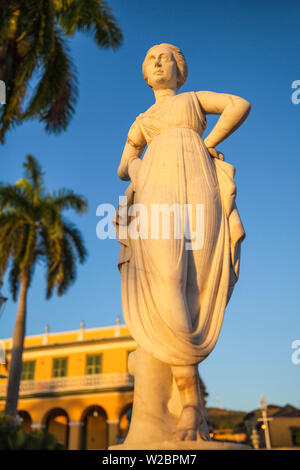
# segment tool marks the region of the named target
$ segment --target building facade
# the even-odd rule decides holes
[[[300,410],[290,405],[285,406],[272,415],[272,418],[269,423],[269,427],[271,444],[273,448],[280,447],[285,447],[289,448],[296,447],[300,449]]]
[[[46,429],[55,434],[67,449],[105,449],[114,444],[127,433],[128,413],[132,406],[133,394],[133,377],[127,372],[127,360],[129,353],[135,350],[136,344],[130,335],[127,328],[118,322],[115,326],[91,329],[85,329],[83,322],[79,330],[55,333],[50,333],[47,327],[44,334],[26,337],[24,350],[18,409],[23,426],[26,430],[39,429]],[[6,351],[6,364],[0,364],[0,375],[8,375],[11,352],[11,339],[2,340]],[[4,410],[7,384],[7,379],[0,378],[0,410]]]

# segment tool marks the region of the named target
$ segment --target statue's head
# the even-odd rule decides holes
[[[188,70],[185,58],[181,50],[177,47],[173,45],[165,43],[156,45],[149,49],[144,60],[142,68],[144,78],[147,84],[154,90],[159,89],[173,88],[177,91],[186,81]]]

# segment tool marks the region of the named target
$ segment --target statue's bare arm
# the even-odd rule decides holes
[[[220,116],[216,124],[208,136],[204,140],[205,145],[209,148],[213,148],[223,141],[236,130],[242,124],[249,114],[251,107],[250,103],[244,99],[235,95],[205,91],[199,91],[197,95],[203,110],[207,114],[219,114]]]
[[[147,143],[145,139],[139,126],[135,123],[131,127],[129,131],[125,146],[123,152],[120,164],[118,168],[118,177],[123,180],[127,181],[134,178],[134,174],[136,173],[141,162],[140,158]]]

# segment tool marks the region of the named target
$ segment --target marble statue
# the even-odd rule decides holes
[[[179,48],[170,44],[154,45],[147,53],[142,68],[145,80],[154,92],[155,104],[138,116],[130,128],[118,171],[119,179],[132,181],[125,193],[127,206],[119,205],[115,220],[120,248],[119,268],[121,276],[122,307],[125,321],[138,346],[137,351],[129,355],[129,369],[135,378],[134,404],[130,430],[122,448],[140,449],[176,449],[214,448],[217,444],[210,441],[205,411],[200,394],[198,366],[211,352],[219,336],[225,309],[239,275],[240,247],[245,234],[235,202],[236,187],[234,181],[234,169],[215,148],[239,127],[249,114],[250,104],[244,99],[230,94],[205,91],[177,93],[186,80],[188,71],[185,57]],[[152,207],[163,204],[169,207],[175,204],[190,207],[186,220],[178,225],[171,216],[168,238],[162,235],[162,228],[154,238],[149,225]],[[120,227],[129,224],[137,213],[133,208],[143,206],[149,217],[142,237],[120,237]],[[197,208],[202,207],[202,244],[194,249],[192,243],[187,247],[187,233],[192,233],[197,217]],[[207,113],[220,115],[216,124],[207,137],[203,140]],[[184,231],[190,223],[189,232]]]

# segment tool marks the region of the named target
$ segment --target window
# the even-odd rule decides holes
[[[22,371],[21,380],[33,380],[34,378],[35,365],[35,361],[26,361],[22,363]]]
[[[87,355],[86,358],[86,373],[87,375],[94,374],[98,374],[102,373],[102,354],[98,354],[96,355]]]
[[[300,427],[292,427],[290,428],[292,436],[291,435],[292,439],[293,446],[300,446]]]
[[[53,361],[53,369],[52,376],[55,377],[63,377],[67,375],[67,370],[68,358],[66,357],[62,357],[60,358],[54,358]]]

